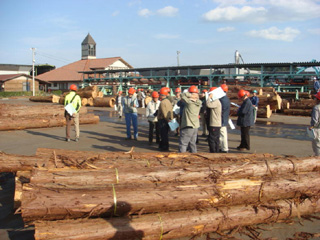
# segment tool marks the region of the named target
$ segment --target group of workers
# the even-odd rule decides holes
[[[175,88],[175,96],[170,96],[171,90],[167,87],[162,87],[159,92],[156,91],[148,92],[145,98],[149,96],[153,99],[146,103],[146,114],[149,124],[149,144],[153,143],[154,135],[161,151],[169,151],[169,134],[170,130],[174,131],[170,125],[174,122],[178,122],[179,127],[176,130],[176,135],[180,134],[179,141],[179,152],[184,152],[188,151],[193,153],[197,152],[198,130],[201,122],[203,129],[203,135],[207,137],[210,153],[222,152],[226,153],[229,151],[228,142],[227,126],[229,125],[230,105],[230,101],[226,94],[221,97],[218,98],[214,96],[216,87],[209,88],[209,93],[206,89],[200,93],[198,87],[193,85],[182,93],[180,88]],[[249,132],[250,128],[254,123],[259,100],[255,90],[252,98],[249,98],[250,94],[248,91],[240,90],[237,96],[244,101],[238,110],[237,124],[241,129],[241,142],[237,149],[241,151],[250,150],[250,136]],[[138,118],[137,109],[139,106],[138,94],[134,88],[129,88],[127,96],[123,96],[122,91],[119,91],[116,101],[120,119],[124,112],[126,125],[126,140],[132,139],[131,130],[131,125],[133,128],[133,139],[138,141]],[[225,93],[228,93],[228,85],[222,83],[221,88]]]

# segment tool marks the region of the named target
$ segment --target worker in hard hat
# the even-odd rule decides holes
[[[66,126],[66,141],[70,143],[70,132],[71,128],[72,120],[74,121],[75,131],[76,135],[75,140],[77,143],[79,140],[80,135],[79,118],[79,113],[81,106],[81,100],[80,96],[76,93],[77,89],[77,86],[73,83],[70,87],[70,91],[65,97],[64,104],[66,111],[65,110]]]
[[[133,137],[134,135],[134,140],[138,140],[138,120],[137,107],[139,107],[138,101],[136,95],[135,91],[136,92],[134,88],[130,88],[128,91],[128,95],[127,96],[123,98],[122,103],[123,107],[123,111],[125,115],[126,129],[126,131],[127,137],[124,139],[128,140],[132,139],[131,132],[131,122],[133,127],[134,132]]]
[[[192,154],[197,152],[196,140],[197,140],[198,129],[200,125],[199,120],[199,115],[202,104],[201,100],[199,100],[199,92],[198,88],[194,85],[189,87],[188,92],[181,95],[181,99],[184,103],[184,111],[181,120],[180,132],[179,147],[179,152],[186,152],[188,148]]]
[[[316,96],[315,94],[316,105],[313,107],[311,117],[311,126],[308,128],[313,131],[311,132],[313,133],[312,146],[315,156],[320,156],[320,92],[317,92]]]
[[[222,117],[221,121],[220,136],[220,152],[224,153],[228,153],[229,150],[228,145],[228,135],[227,128],[229,119],[230,111],[230,101],[227,95],[227,93],[226,95],[222,97],[219,99],[221,104],[222,110],[221,109],[222,113],[221,115]],[[225,84],[222,84],[220,87],[226,94],[228,91],[228,86]]]
[[[210,93],[206,103],[207,108],[208,128],[209,134],[208,141],[209,149],[210,153],[218,153],[220,149],[220,136],[221,122],[222,116],[221,118],[222,111],[222,107],[220,102],[219,99],[213,100],[213,93]],[[218,87],[211,87],[209,91],[210,92],[216,89]]]
[[[200,118],[202,129],[202,135],[203,137],[207,137],[208,135],[207,123],[206,116],[206,92],[208,92],[208,90],[207,89],[203,89],[200,96],[200,100],[202,101],[202,105],[200,111]]]
[[[169,127],[168,123],[173,119],[173,108],[171,103],[169,99],[167,98],[169,94],[170,89],[166,87],[162,87],[160,90],[160,96],[161,102],[159,107],[157,116],[159,124],[160,132],[160,136],[159,149],[163,151],[169,151]]]
[[[175,96],[171,97],[171,100],[169,97],[169,99],[172,103],[172,104],[175,109],[175,105],[177,105],[177,104],[181,99],[181,87],[180,89],[179,87],[175,89]],[[175,119],[176,117],[176,121],[180,124],[181,124],[181,117],[179,111],[178,113],[174,112],[173,111],[174,117]],[[176,129],[176,133],[175,136],[178,136],[180,131],[180,126]]]
[[[249,130],[250,132],[250,127],[254,125],[254,108],[249,98],[250,97],[250,93],[249,92],[242,89],[238,91],[238,98],[243,101],[243,102],[238,110],[237,114],[238,118],[237,120],[237,124],[241,129],[241,142],[237,149],[241,151],[248,150],[250,150],[250,135]]]
[[[117,111],[120,119],[122,118],[123,110],[122,102],[123,96],[122,97],[123,92],[120,90],[118,93],[117,98],[116,96],[116,101]]]
[[[250,99],[255,111],[254,114],[254,124],[256,121],[257,117],[258,105],[259,101],[259,97],[257,95],[257,90],[253,90],[253,95],[254,96],[250,97]]]
[[[160,105],[159,97],[159,93],[157,91],[153,91],[151,95],[152,96],[152,100],[147,104],[146,112],[146,116],[148,120],[149,124],[149,144],[151,145],[153,141],[154,132],[155,130],[156,136],[156,143],[159,143],[160,141],[159,129],[157,116],[155,116],[155,114],[158,109]]]

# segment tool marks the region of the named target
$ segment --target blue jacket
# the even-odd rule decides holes
[[[222,115],[222,126],[227,126],[228,124],[229,117],[230,113],[230,101],[228,97],[227,96],[223,96],[225,97],[220,98],[220,100],[222,107],[222,112],[221,117]]]
[[[254,124],[254,108],[249,98],[248,98],[244,100],[242,104],[238,110],[237,115],[238,116],[237,123],[238,126],[243,127],[253,126]]]
[[[252,105],[256,105],[254,106],[258,107],[259,99],[257,96],[254,96],[250,98],[250,99],[252,103]]]

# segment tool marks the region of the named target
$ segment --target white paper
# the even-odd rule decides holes
[[[179,123],[177,122],[175,118],[168,123],[168,124],[170,128],[171,131],[173,131],[179,127]]]
[[[117,111],[118,111],[118,109],[117,105],[114,105],[114,110]]]
[[[307,129],[307,133],[310,138],[315,139],[315,136],[314,131],[312,128],[311,131],[308,127]]]
[[[211,99],[211,101],[213,101],[221,98],[227,95],[226,94],[222,89],[223,88],[219,87],[210,92],[205,96],[209,96],[211,94],[213,95]]]
[[[180,113],[180,108],[176,103],[173,108],[173,112],[177,115],[181,114]]]
[[[231,102],[231,105],[238,107],[239,107],[241,106],[235,103]]]
[[[228,122],[229,125],[232,130],[236,128],[235,127],[231,119],[229,119]]]
[[[68,113],[68,114],[72,116],[73,114],[77,112],[73,106],[72,103],[70,103],[66,105],[65,108],[65,109]]]

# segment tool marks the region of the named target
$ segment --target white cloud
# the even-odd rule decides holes
[[[120,11],[114,11],[112,14],[113,18],[114,17],[120,14]]]
[[[271,27],[271,28],[260,30],[254,30],[250,31],[247,33],[249,36],[267,39],[273,40],[277,40],[291,42],[300,34],[300,31],[299,30],[288,27],[283,30],[281,30],[276,27]]]
[[[218,7],[207,12],[208,13],[203,14],[203,18],[208,21],[218,22],[225,21],[235,21],[260,22],[279,21],[283,22],[290,21],[300,21],[317,18],[320,18],[320,0],[227,0],[229,1],[221,0],[212,0],[217,3],[218,3]]]
[[[179,35],[165,34],[158,34],[154,36],[156,39],[176,39],[180,37]]]
[[[158,15],[166,17],[173,17],[177,16],[177,15],[179,11],[179,9],[177,8],[175,8],[171,6],[167,6],[161,9],[157,10]]]
[[[320,35],[320,28],[315,28],[313,29],[308,29],[307,31],[312,34],[316,35]]]
[[[144,17],[148,17],[152,15],[153,15],[152,11],[149,11],[151,10],[144,8],[146,9],[141,9],[138,13],[138,15]]]
[[[135,1],[130,1],[128,4],[129,7],[131,7],[135,5],[141,5],[142,3],[142,1],[140,0],[133,0]]]
[[[235,28],[233,27],[224,27],[222,28],[218,28],[217,31],[220,32],[230,32],[235,30]]]
[[[203,13],[203,18],[207,21],[217,22],[232,21],[258,21],[260,22],[265,20],[265,16],[267,12],[266,8],[260,7],[256,8],[248,6],[245,6],[241,8],[233,7],[234,6],[224,7],[219,7],[204,14]]]

